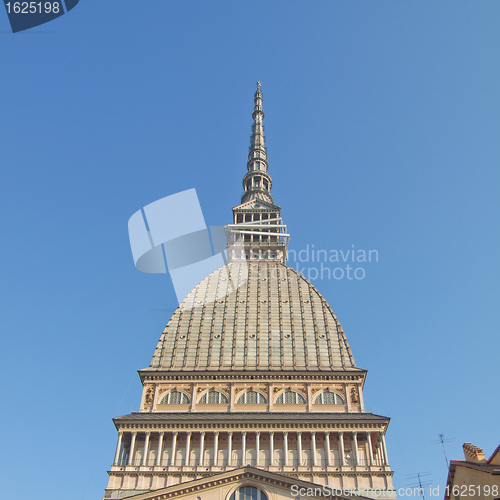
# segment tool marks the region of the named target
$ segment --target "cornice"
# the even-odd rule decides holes
[[[355,432],[385,432],[390,420],[375,422],[334,422],[330,423],[324,422],[313,423],[313,422],[300,423],[292,422],[286,423],[284,422],[268,423],[260,421],[256,422],[198,422],[166,421],[156,421],[122,420],[123,417],[112,419],[118,431],[181,431],[185,432],[190,431],[198,432],[203,431],[214,431],[237,432],[241,431],[260,432],[292,432],[301,431],[332,432],[348,431]]]
[[[250,372],[212,372],[208,371],[192,372],[179,372],[181,371],[170,372],[165,370],[145,369],[137,370],[142,380],[155,381],[173,381],[177,382],[186,380],[191,382],[202,381],[232,381],[237,382],[250,380],[251,381],[264,381],[270,383],[274,382],[279,383],[290,381],[363,381],[368,371],[360,368],[347,372],[318,371],[312,372],[280,372],[282,371]]]

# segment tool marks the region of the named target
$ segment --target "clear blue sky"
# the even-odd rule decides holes
[[[432,484],[443,486],[447,473],[442,449],[432,443],[440,433],[455,440],[447,445],[448,458],[462,459],[461,444],[471,441],[490,454],[498,444],[498,368],[500,93],[500,3],[496,1],[251,1],[174,2],[166,0],[82,0],[73,11],[53,22],[24,33],[10,34],[7,16],[0,13],[1,109],[1,185],[2,269],[0,290],[2,346],[1,355],[2,497],[92,500],[102,498],[117,439],[111,418],[139,408],[140,384],[136,370],[148,366],[158,339],[177,303],[168,276],[142,274],[134,269],[127,234],[127,219],[145,204],[185,189],[196,187],[208,225],[229,223],[232,206],[239,203],[249,141],[255,80],[262,79],[270,171],[274,181],[273,194],[291,233],[291,248],[378,249],[380,262],[367,265],[365,280],[314,280],[344,326],[358,365],[369,370],[365,390],[366,404],[376,413],[392,417],[386,441],[397,488],[409,485],[408,474],[430,471]]]

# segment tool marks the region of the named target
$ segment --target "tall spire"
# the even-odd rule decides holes
[[[244,203],[253,199],[259,199],[273,204],[273,199],[270,193],[272,182],[271,176],[267,173],[268,167],[263,124],[264,113],[262,105],[262,99],[261,82],[258,80],[256,90],[254,96],[254,109],[252,115],[254,121],[252,127],[252,132],[248,157],[247,168],[248,171],[243,180],[243,186],[244,192],[241,202]]]
[[[267,260],[285,263],[287,246],[289,237],[280,215],[281,208],[273,204],[273,199],[270,193],[272,180],[267,171],[268,167],[263,124],[264,112],[262,106],[261,82],[259,80],[254,96],[253,125],[247,165],[247,172],[243,179],[244,193],[241,200],[241,205],[233,207],[233,223],[225,226],[228,240],[228,257],[229,261],[238,260]]]

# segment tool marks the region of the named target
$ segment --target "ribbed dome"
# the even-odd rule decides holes
[[[291,268],[280,263],[263,261],[258,263],[232,263],[215,271],[196,286],[177,309],[168,323],[159,341],[149,369],[180,371],[308,371],[357,370],[348,342],[338,320],[325,300],[312,284]],[[235,290],[231,288],[231,282],[235,282],[235,277],[243,284]]]

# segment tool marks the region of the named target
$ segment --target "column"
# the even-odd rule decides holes
[[[144,466],[147,465],[147,457],[149,452],[149,448],[150,432],[147,432],[146,435],[145,443],[144,448],[144,452],[142,460],[142,464],[140,464]]]
[[[256,432],[256,466],[258,467],[260,462],[259,458],[260,452],[260,432]]]
[[[354,465],[357,466],[359,465],[358,443],[357,440],[357,434],[358,433],[354,432],[352,434],[352,443],[354,453],[354,457],[355,461]]]
[[[269,464],[270,466],[274,465],[274,432],[270,432],[269,434],[270,448],[270,462]]]
[[[343,432],[339,432],[339,449],[340,461],[340,465],[342,466],[346,465],[345,460],[345,454],[344,445]]]
[[[191,437],[192,433],[190,430],[188,433],[187,431],[186,448],[186,452],[185,461],[184,465],[188,466],[189,464],[190,455],[190,451]]]
[[[190,411],[192,412],[194,411],[196,402],[198,389],[198,385],[195,383],[194,382],[191,386],[192,390],[192,394]]]
[[[274,388],[274,385],[270,383],[269,385],[268,383],[268,410],[271,412],[273,409]]]
[[[176,446],[178,433],[177,431],[173,433],[171,452],[170,466],[171,465],[175,465]]]
[[[360,403],[360,412],[365,412],[364,402],[363,393],[361,386],[360,386],[358,391]]]
[[[126,444],[122,442],[121,452],[120,453],[119,460],[119,464],[124,465],[126,465],[127,450],[125,445]]]
[[[303,463],[302,456],[302,448],[301,431],[297,432],[297,438],[298,456],[298,466],[302,466],[302,461]]]
[[[387,451],[385,439],[385,433],[381,433],[381,437],[383,456],[383,465],[389,465]]]
[[[121,449],[122,444],[123,432],[119,432],[118,435],[118,440],[115,455],[114,461],[113,465],[118,465],[119,457]]]
[[[234,384],[231,383],[230,386],[230,398],[229,405],[230,403],[230,407],[229,409],[231,413],[232,411],[233,413],[234,409],[235,389]]]
[[[217,466],[218,464],[218,447],[219,431],[216,431],[214,437],[214,461],[213,465]]]
[[[159,434],[159,438],[157,454],[156,463],[157,466],[161,465],[161,460],[163,452],[163,446],[164,432],[160,432]]]
[[[135,451],[135,444],[136,440],[137,432],[133,432],[132,435],[130,449],[130,453],[128,461],[128,465],[132,465],[133,463],[133,458]]]
[[[311,449],[313,462],[313,466],[317,466],[316,441],[316,434],[315,432],[311,432]]]
[[[228,434],[228,456],[227,465],[231,465],[232,459],[232,432],[231,430]]]
[[[199,466],[203,466],[204,460],[204,448],[205,432],[201,432],[200,443],[200,449]]]
[[[371,433],[367,431],[366,436],[368,447],[369,456],[368,459],[368,463],[369,465],[373,465],[373,451],[371,439]]]
[[[246,465],[246,432],[242,432],[242,461],[241,465],[244,466]]]
[[[283,433],[284,451],[284,465],[287,466],[288,466],[288,433],[286,432]]]
[[[330,466],[332,465],[331,460],[330,438],[330,436],[329,432],[325,432],[325,452],[327,460],[327,465]]]
[[[350,387],[343,383],[344,393],[346,397],[346,402],[347,412],[351,412],[351,402]]]
[[[157,409],[157,403],[159,388],[156,383],[154,386],[153,399],[152,410],[154,413]]]
[[[312,411],[312,392],[310,384],[307,384],[307,411]]]

